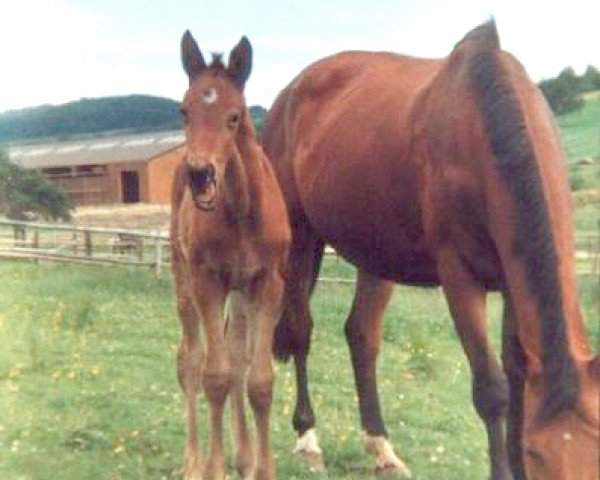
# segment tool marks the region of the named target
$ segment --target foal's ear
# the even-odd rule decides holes
[[[228,63],[227,72],[228,75],[239,89],[243,90],[246,82],[250,74],[252,66],[252,48],[250,43],[244,35],[239,43],[235,46],[230,55]]]
[[[205,62],[198,46],[195,40],[189,31],[187,29],[181,40],[181,51],[183,67],[188,76],[191,84],[193,79],[199,75],[206,66]]]

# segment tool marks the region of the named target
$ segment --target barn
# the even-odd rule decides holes
[[[175,167],[181,156],[185,138],[182,130],[141,134],[106,136],[65,141],[15,145],[9,148],[9,159],[24,168],[36,170],[69,193],[76,206],[143,202],[155,204],[170,204],[171,185]]]

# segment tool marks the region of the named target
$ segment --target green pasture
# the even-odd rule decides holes
[[[6,262],[0,263],[0,452],[0,478],[14,480],[43,480],[57,478],[65,480],[170,479],[181,478],[181,457],[184,441],[183,401],[175,375],[174,361],[179,332],[171,281],[168,275],[158,280],[144,270],[112,269]],[[470,403],[470,375],[440,291],[398,287],[386,317],[379,371],[383,409],[393,444],[409,465],[416,480],[480,480],[487,477],[485,432]],[[360,441],[353,382],[342,327],[351,299],[352,285],[336,283],[320,283],[313,301],[316,322],[310,367],[313,398],[318,417],[318,428],[327,466],[327,473],[310,473],[290,456],[295,439],[290,423],[294,394],[293,372],[290,365],[278,365],[273,414],[272,438],[280,479],[372,479],[372,460],[364,454]],[[598,339],[598,280],[591,277],[580,282],[584,309],[596,346]],[[490,296],[490,332],[498,343],[500,304],[498,296]],[[352,276],[352,268],[328,259],[327,275]],[[200,409],[206,411],[205,403],[200,400]]]
[[[600,160],[600,91],[587,93],[584,98],[585,102],[580,110],[574,111],[557,117],[557,122],[560,129],[563,141],[563,146],[570,163],[575,162],[584,158]]]
[[[591,190],[600,190],[600,91],[585,94],[585,101],[581,110],[568,113],[557,117],[557,122],[560,129],[568,164],[569,181],[571,188],[575,195],[577,207],[574,216],[575,227],[578,232],[584,232],[595,233],[600,231],[600,205],[596,197],[589,194]]]
[[[157,279],[146,270],[112,269],[2,262],[0,270],[0,480],[44,480],[57,477],[66,480],[157,480],[181,478],[181,458],[184,442],[183,398],[175,377],[175,356],[179,334],[170,276]],[[487,477],[486,434],[470,403],[470,374],[439,288],[427,290],[398,287],[386,316],[379,370],[383,410],[393,445],[410,467],[416,480],[480,480]],[[327,473],[310,473],[290,455],[296,438],[290,423],[294,397],[293,371],[290,365],[278,365],[273,414],[272,438],[280,479],[373,479],[373,461],[364,453],[360,441],[354,386],[342,326],[350,305],[353,289],[352,283],[320,283],[313,301],[315,328],[310,364],[311,386]],[[577,191],[597,188],[600,184],[600,94],[591,94],[582,110],[558,117],[568,159],[571,187]],[[600,348],[600,283],[597,277],[580,278],[581,301],[596,350]],[[593,194],[582,192],[576,199],[575,223],[577,232],[597,232],[600,210]],[[489,296],[490,332],[497,346],[501,303],[497,295]],[[353,268],[330,258],[324,264],[324,275],[353,279]],[[198,407],[205,412],[206,404],[201,400]]]

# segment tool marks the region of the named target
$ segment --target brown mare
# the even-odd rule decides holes
[[[297,451],[319,461],[320,453],[313,430],[314,417],[308,397],[306,363],[312,325],[308,304],[326,242],[359,268],[355,298],[345,329],[355,374],[365,447],[377,456],[377,468],[407,475],[407,470],[391,449],[380,413],[375,365],[380,343],[381,319],[394,282],[420,286],[442,286],[473,374],[473,403],[488,432],[492,480],[540,480],[599,480],[598,471],[598,371],[600,360],[592,358],[580,310],[575,276],[569,191],[559,135],[544,99],[516,59],[500,49],[495,25],[492,21],[470,32],[445,59],[427,60],[386,53],[344,52],[309,66],[281,92],[269,114],[265,128],[264,145],[278,175],[287,202],[292,228],[290,277],[284,298],[284,313],[276,332],[275,353],[281,358],[294,357],[299,392],[293,423],[300,436]],[[501,290],[505,303],[503,358],[506,376],[487,342],[485,305],[486,291]]]
[[[280,313],[283,290],[283,270],[286,266],[290,240],[289,225],[282,194],[273,171],[256,139],[243,94],[243,89],[251,69],[251,47],[245,36],[231,53],[227,68],[217,56],[210,65],[206,64],[194,39],[187,31],[182,40],[182,62],[191,83],[181,106],[186,125],[186,153],[176,172],[174,184],[171,228],[173,267],[182,334],[177,360],[178,378],[186,397],[188,426],[185,456],[185,475],[188,480],[224,480],[225,470],[222,437],[222,417],[226,397],[230,395],[236,446],[236,467],[243,479],[273,480],[277,477],[269,445],[269,422],[273,377],[271,350],[274,328]],[[208,457],[205,461],[199,450],[197,434],[196,397],[203,388],[210,407],[210,444]],[[246,388],[256,421],[257,448],[255,456],[246,425],[244,408]]]

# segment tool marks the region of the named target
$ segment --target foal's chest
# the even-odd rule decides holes
[[[263,276],[273,266],[274,260],[275,246],[274,242],[246,229],[232,228],[223,228],[219,230],[211,229],[189,230],[181,236],[180,243],[190,270],[200,270],[221,283],[228,289],[240,290],[250,286]]]

